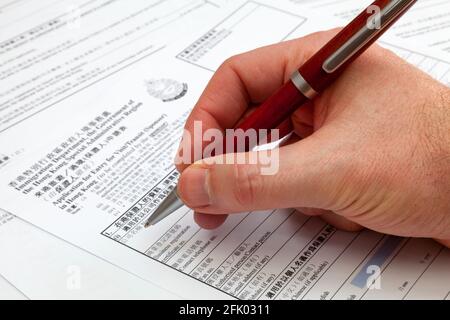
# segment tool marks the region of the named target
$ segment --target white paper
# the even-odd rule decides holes
[[[172,165],[172,160],[186,116],[221,60],[226,47],[228,55],[259,46],[309,32],[311,17],[306,11],[299,14],[284,7],[280,9],[256,2],[246,2],[200,36],[190,45],[184,45],[174,51],[163,51],[149,59],[144,59],[84,91],[83,95],[73,96],[45,112],[16,125],[0,136],[0,146],[5,154],[22,150],[0,170],[0,206],[56,235],[145,279],[187,298],[323,299],[424,298],[445,299],[450,292],[450,275],[448,271],[448,250],[430,240],[397,238],[368,231],[349,233],[336,230],[316,218],[305,217],[290,210],[234,215],[219,229],[211,231],[201,230],[195,225],[190,210],[183,208],[151,229],[143,229],[143,223],[174,184],[177,176]],[[265,23],[267,15],[277,15],[287,30],[273,29]],[[263,38],[253,37],[257,32],[267,35]],[[443,67],[449,68],[448,62],[442,61]]]
[[[80,92],[85,88],[158,51],[176,38],[185,36],[207,23],[212,22],[228,1],[224,0],[207,1],[199,0],[151,0],[134,0],[130,2],[105,0],[85,1],[81,0],[59,1],[34,1],[29,0],[13,3],[0,12],[0,80],[2,84],[0,91],[0,133],[32,116],[56,105],[60,101]]]
[[[78,248],[8,214],[2,214],[0,221],[0,250],[2,258],[0,262],[0,268],[2,275],[18,289],[22,289],[30,299],[178,299],[178,296],[152,284]],[[0,287],[0,298],[2,291]]]
[[[42,166],[47,166],[47,155],[71,135],[80,138],[97,135],[82,128],[105,111],[104,119],[96,121],[98,126],[105,127],[104,123],[118,123],[80,155],[91,151],[93,146],[108,140],[107,136],[123,126],[124,130],[87,160],[85,169],[73,168],[74,174],[86,179],[85,187],[90,189],[75,198],[77,192],[70,192],[76,208],[57,209],[59,195],[49,193],[38,198],[34,195],[39,188],[70,168],[77,158],[62,167],[49,179],[40,180],[46,175],[40,174],[34,181],[43,181],[36,190],[21,193],[11,187],[4,186],[1,190],[9,199],[5,207],[32,222],[161,286],[182,293],[188,291],[191,298],[218,298],[229,297],[270,299],[275,298],[336,298],[370,298],[377,294],[392,298],[407,298],[411,294],[444,299],[449,290],[441,275],[433,293],[416,292],[415,286],[446,250],[431,240],[406,239],[385,236],[371,232],[349,233],[338,231],[315,218],[307,218],[289,211],[265,212],[231,216],[220,229],[212,231],[200,230],[193,221],[191,212],[186,207],[148,231],[142,228],[145,219],[174,183],[171,161],[188,106],[192,106],[212,73],[208,70],[218,66],[213,54],[220,45],[215,41],[212,47],[203,35],[196,43],[205,43],[203,48],[179,50],[174,54],[179,58],[171,60],[164,52],[159,63],[155,58],[144,61],[101,85],[110,89],[107,95],[100,87],[91,89],[92,96],[85,94],[83,98],[90,107],[72,119],[70,123],[59,124],[54,120],[73,113],[79,103],[76,98],[62,104],[47,118],[34,118],[26,123],[28,128],[42,128],[43,123],[51,123],[53,127],[47,135],[47,146],[39,142],[40,138],[29,135],[23,139],[25,152],[1,173],[1,181],[11,181],[43,158]],[[145,78],[150,79],[172,79],[181,84],[185,83],[189,89],[184,96],[177,100],[162,102],[145,84]],[[368,290],[366,285],[371,276],[366,269],[372,264],[379,265],[382,272],[382,291]],[[220,34],[228,29],[217,26],[205,35]],[[400,279],[398,265],[405,264],[405,258],[409,264],[408,272],[402,270]],[[76,154],[84,148],[79,145],[70,152]],[[17,127],[8,131],[12,136]],[[40,215],[30,213],[30,207]],[[98,183],[92,184],[93,175]],[[70,143],[77,146],[79,140]]]
[[[131,1],[124,6],[122,1],[28,1],[12,1],[0,6],[0,72],[1,76],[0,97],[0,135],[15,125],[50,108],[57,107],[58,102],[74,95],[83,94],[83,89],[106,77],[159,50],[178,37],[184,37],[192,31],[217,19],[225,9],[228,0],[206,1],[195,0],[175,1]],[[52,298],[139,298],[176,298],[177,296],[138,278],[37,228],[4,212],[0,212],[3,223],[0,228],[0,251],[1,255],[0,272],[33,299]],[[23,151],[14,144],[8,143],[7,151],[4,147],[0,155],[0,167]],[[81,279],[79,285],[75,282],[77,276]]]
[[[442,0],[419,0],[387,33],[387,37],[408,40],[411,44],[416,43],[436,50],[440,50],[446,53],[447,57],[450,57],[450,1]],[[302,7],[317,10],[317,12],[323,15],[331,15],[343,21],[349,21],[372,3],[374,0],[280,0],[269,0],[269,2],[285,5],[296,4]]]
[[[0,300],[26,300],[27,298],[16,288],[4,278],[0,275]]]

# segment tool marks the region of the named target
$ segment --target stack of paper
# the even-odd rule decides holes
[[[105,0],[58,2],[47,0],[0,2],[0,195],[0,208],[4,209],[0,218],[0,274],[29,298],[229,298],[252,299],[408,299],[423,298],[448,299],[450,291],[450,252],[431,240],[398,238],[367,231],[352,233],[336,230],[318,219],[301,216],[290,210],[234,215],[219,229],[212,231],[202,230],[194,223],[191,210],[184,208],[151,229],[142,228],[146,219],[176,183],[178,175],[171,163],[185,119],[215,70],[228,56],[258,47],[344,24],[370,1],[322,1],[171,0],[159,1],[137,0],[130,2]],[[379,42],[444,83],[450,85],[450,58],[447,27],[450,21],[443,12],[450,12],[450,3],[441,1],[424,0]],[[368,266],[377,266],[379,273],[375,272]]]

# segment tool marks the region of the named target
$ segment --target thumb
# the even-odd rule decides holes
[[[328,209],[336,198],[336,193],[342,180],[342,176],[339,164],[344,163],[336,153],[335,148],[329,148],[312,136],[304,140],[278,149],[278,154],[270,154],[270,162],[266,159],[267,153],[261,152],[253,152],[242,154],[227,154],[204,160],[195,163],[182,172],[178,185],[178,193],[187,206],[200,213],[223,214],[280,208],[309,207]]]

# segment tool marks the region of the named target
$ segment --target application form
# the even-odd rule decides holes
[[[182,37],[212,20],[215,14],[221,12],[228,0],[220,0],[207,1],[201,0],[135,0],[127,3],[117,0],[85,0],[55,1],[51,0],[27,1],[12,1],[0,8],[0,80],[2,84],[0,91],[0,133],[34,115],[55,105],[60,101],[138,61],[161,49],[176,37]]]
[[[291,210],[277,210],[233,215],[217,230],[202,230],[193,222],[192,212],[185,207],[149,230],[142,227],[146,219],[174,186],[178,177],[172,162],[185,119],[213,72],[225,57],[242,51],[317,30],[308,11],[296,12],[288,8],[255,1],[245,1],[212,25],[207,31],[175,49],[167,48],[122,70],[85,89],[82,95],[74,95],[58,103],[58,108],[51,108],[15,125],[0,135],[0,151],[9,158],[0,168],[0,206],[30,222],[142,278],[187,298],[292,299],[362,299],[387,298],[408,299],[423,298],[448,299],[450,290],[449,251],[431,240],[402,238],[365,231],[354,233],[339,231],[316,218],[306,217]],[[443,79],[450,68],[450,63],[418,48],[415,52],[396,44],[397,50],[417,65]],[[273,28],[266,23],[268,17],[277,15],[282,28]],[[266,37],[254,36],[261,33]]]
[[[169,43],[212,21],[216,21],[227,5],[228,0],[203,1],[197,0],[173,1],[169,0],[149,1],[133,1],[124,5],[124,1],[51,1],[47,0],[39,1],[21,0],[0,3],[0,135],[16,125],[53,107],[73,95],[82,94],[84,89],[165,47]],[[2,219],[0,230],[0,253],[2,257],[0,264],[0,272],[32,299],[50,298],[137,298],[176,297],[129,274],[75,247],[4,212],[0,212]],[[0,167],[11,160],[22,151],[10,143],[11,151],[0,153]],[[82,279],[80,287],[67,284],[71,272],[76,275],[78,270]],[[36,272],[40,275],[38,282],[35,277]]]
[[[146,219],[175,184],[178,176],[172,165],[172,160],[186,116],[220,61],[215,55],[237,43],[236,53],[229,49],[228,54],[238,53],[253,38],[244,19],[257,19],[271,13],[286,15],[287,29],[271,36],[279,41],[307,30],[308,17],[249,1],[190,43],[175,51],[164,51],[150,59],[146,59],[86,90],[83,96],[75,96],[61,103],[58,107],[27,120],[26,125],[19,124],[0,137],[0,146],[7,148],[11,138],[24,151],[0,171],[1,193],[5,196],[0,205],[29,221],[156,284],[180,293],[188,292],[191,298],[292,299],[369,299],[381,296],[388,298],[446,298],[450,289],[450,275],[447,271],[448,251],[431,240],[407,239],[387,236],[368,231],[349,233],[337,230],[318,219],[302,216],[289,209],[232,215],[221,228],[212,231],[202,230],[194,223],[191,210],[184,208],[151,229],[142,228]],[[255,42],[250,45],[255,47],[266,43]],[[80,103],[90,107],[79,110]],[[433,292],[426,291],[427,286],[433,286]],[[442,61],[444,67],[450,69],[449,64]],[[241,37],[238,43],[233,37]]]

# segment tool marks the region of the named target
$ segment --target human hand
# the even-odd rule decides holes
[[[356,230],[363,227],[392,235],[435,238],[450,247],[450,89],[440,84],[387,50],[374,45],[352,64],[336,82],[310,104],[300,108],[292,117],[295,132],[303,140],[281,147],[279,153],[279,170],[276,175],[261,175],[257,164],[214,164],[199,161],[192,165],[179,165],[178,169],[182,172],[178,186],[178,192],[185,204],[195,210],[196,223],[205,228],[215,228],[224,222],[227,214],[277,208],[296,208],[304,214],[318,215],[329,223],[345,230]],[[335,30],[311,35],[304,38],[266,47],[233,57],[226,61],[215,74],[195,107],[186,124],[186,130],[192,133],[194,120],[201,121],[203,128],[232,128],[253,106],[261,103],[289,79],[290,75],[335,34]]]

